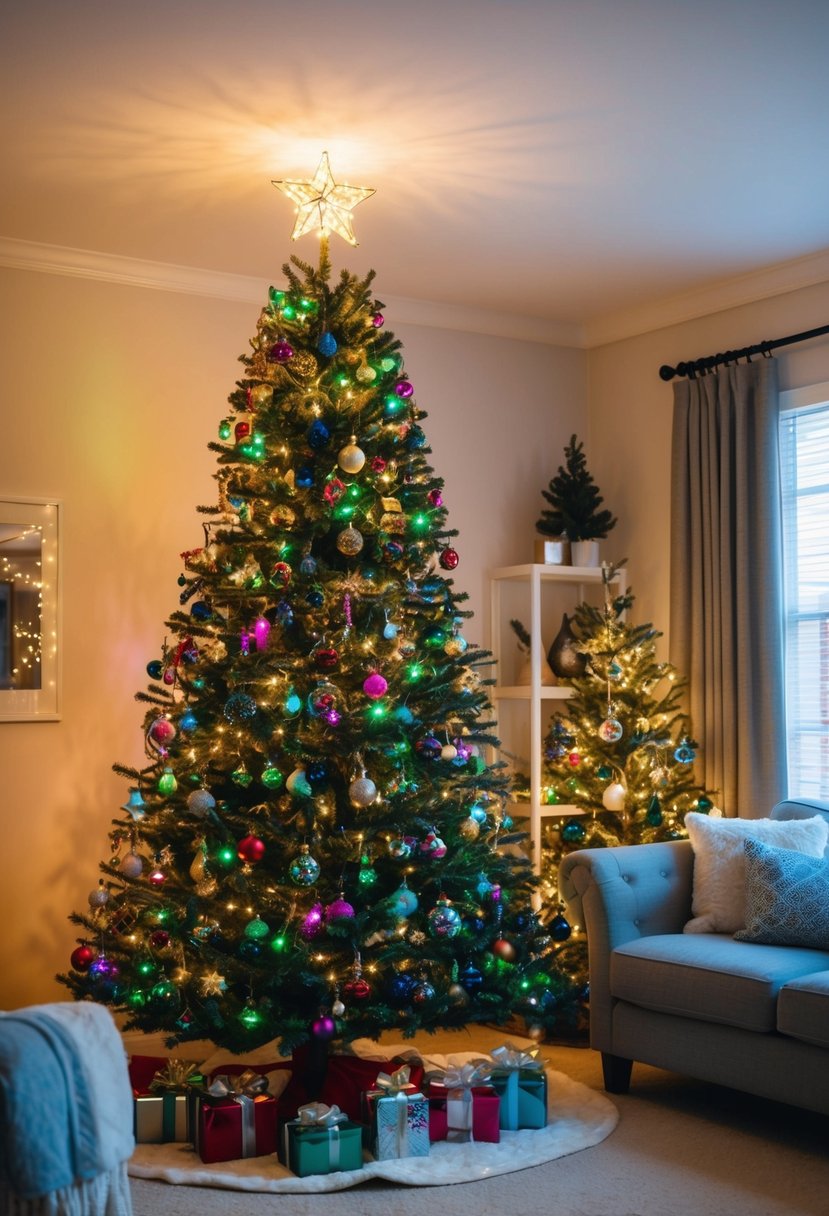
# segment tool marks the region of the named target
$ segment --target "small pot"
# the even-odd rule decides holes
[[[535,538],[534,556],[536,564],[569,565],[571,560],[570,553],[570,542],[565,538]]]
[[[596,567],[600,566],[599,544],[598,540],[571,541],[572,564],[577,567]]]

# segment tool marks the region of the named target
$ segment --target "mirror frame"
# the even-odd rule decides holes
[[[41,533],[42,588],[41,609],[41,688],[32,690],[0,689],[0,722],[27,721],[54,721],[60,719],[60,644],[61,598],[59,533],[60,503],[57,499],[25,498],[3,495],[0,499],[0,523],[37,527]]]

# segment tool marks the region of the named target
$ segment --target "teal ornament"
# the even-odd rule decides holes
[[[295,885],[306,887],[313,885],[320,873],[319,865],[307,849],[291,862],[289,869],[289,876]]]
[[[289,694],[284,703],[284,711],[288,716],[292,717],[299,713],[302,708],[302,701],[298,694],[292,690]]]
[[[134,820],[137,821],[143,818],[146,812],[146,804],[138,787],[131,787],[129,790],[128,798],[121,808],[129,813]]]
[[[487,814],[486,809],[481,803],[475,801],[469,809],[469,816],[476,821],[479,825],[483,825],[486,821]]]
[[[392,715],[393,719],[402,725],[411,725],[414,721],[414,716],[407,706],[403,705],[396,708]]]
[[[317,350],[323,355],[327,357],[333,356],[336,352],[338,348],[338,344],[333,334],[328,331],[326,331],[321,334],[317,344]]]
[[[606,765],[601,765],[597,770],[597,776],[599,779],[606,780],[612,776],[612,770],[610,766]]]
[[[313,791],[311,784],[307,780],[305,768],[296,768],[288,777],[286,781],[286,789],[293,795],[297,797],[313,797]]]
[[[428,926],[431,936],[438,938],[445,939],[456,937],[462,928],[462,919],[460,915],[447,899],[440,899],[433,910],[428,915]]]
[[[586,834],[585,826],[578,820],[570,819],[562,826],[561,833],[562,840],[569,844],[577,844],[584,841]]]
[[[387,622],[383,630],[383,635],[384,639],[389,640],[393,639],[398,635],[399,629],[397,625],[392,622]]]
[[[389,908],[397,918],[406,918],[417,910],[419,903],[417,895],[409,889],[404,880],[400,887],[395,891],[389,899]]]
[[[695,745],[685,736],[680,742],[673,754],[674,758],[678,763],[685,764],[690,764],[694,762],[696,756]]]
[[[491,893],[493,888],[491,883],[484,872],[481,872],[478,877],[478,881],[476,887],[476,891],[480,898],[484,898]]]
[[[701,795],[697,802],[696,810],[701,813],[708,814],[713,807],[713,803],[706,795]]]
[[[651,798],[647,809],[645,819],[649,826],[659,827],[663,821],[663,817],[661,805],[658,795],[654,794]]]
[[[400,838],[389,841],[388,848],[389,854],[396,859],[404,859],[410,856],[412,851],[411,845],[405,840]]]

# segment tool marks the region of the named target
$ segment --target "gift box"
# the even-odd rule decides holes
[[[365,1109],[365,1093],[377,1089],[377,1079],[380,1074],[391,1075],[399,1064],[409,1067],[409,1081],[413,1092],[421,1088],[423,1073],[422,1061],[415,1059],[409,1061],[399,1057],[394,1060],[370,1060],[348,1055],[333,1055],[328,1059],[326,1075],[319,1099],[329,1105],[336,1105],[351,1119],[357,1121],[367,1121]]]
[[[277,1100],[267,1092],[268,1080],[264,1077],[249,1070],[236,1077],[225,1074],[215,1077],[207,1088],[193,1091],[190,1106],[192,1141],[203,1162],[212,1163],[275,1153],[277,1149]]]
[[[377,1077],[375,1088],[363,1094],[363,1108],[367,1142],[376,1161],[429,1155],[429,1102],[411,1081],[411,1066],[403,1065],[391,1074],[381,1072]]]
[[[349,1119],[338,1107],[320,1103],[310,1103],[299,1108],[296,1118],[289,1121],[284,1125],[281,1158],[291,1171],[300,1177],[361,1169],[363,1162],[362,1129],[359,1123]]]
[[[500,1114],[500,1128],[506,1130],[513,1130],[545,1127],[547,1123],[547,1076],[537,1047],[527,1052],[507,1044],[492,1051],[494,1065],[491,1075],[491,1083],[501,1099]]]
[[[430,1141],[446,1140],[454,1143],[477,1141],[496,1143],[500,1142],[500,1098],[489,1081],[492,1066],[490,1061],[467,1063],[459,1068],[452,1068],[428,1078],[429,1124]]]
[[[138,1143],[186,1142],[190,1139],[188,1121],[188,1095],[193,1085],[201,1083],[202,1078],[195,1063],[175,1059],[151,1062],[164,1065],[155,1069],[152,1077],[149,1081],[145,1061],[153,1058],[136,1057],[130,1064],[130,1077],[133,1084],[134,1110],[134,1135]]]

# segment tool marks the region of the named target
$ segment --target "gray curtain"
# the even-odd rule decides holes
[[[756,362],[722,368],[701,378],[682,380],[675,385],[672,454],[670,660],[689,683],[689,708],[694,736],[701,746],[696,770],[697,780],[713,791],[724,814],[756,817],[768,815],[774,803],[786,795],[781,524],[778,454],[778,416],[777,367],[774,359],[764,358]]]

